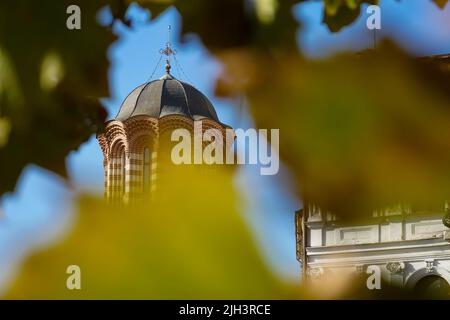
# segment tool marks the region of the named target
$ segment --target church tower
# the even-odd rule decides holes
[[[170,149],[164,148],[165,142],[170,142],[170,137],[173,130],[179,128],[184,128],[195,135],[202,134],[209,129],[218,129],[226,137],[225,131],[228,127],[220,122],[213,106],[206,96],[190,84],[176,79],[171,73],[170,56],[175,54],[168,41],[165,49],[160,52],[166,55],[166,74],[159,79],[142,84],[133,90],[124,100],[116,117],[106,123],[104,132],[97,136],[104,158],[105,188],[105,196],[108,201],[117,203],[128,202],[150,195],[155,191],[161,170],[161,163],[170,158]],[[224,148],[230,147],[223,143]]]

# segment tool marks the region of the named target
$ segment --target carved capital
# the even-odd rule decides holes
[[[392,273],[390,274],[395,274],[403,272],[405,268],[405,264],[402,262],[390,262],[386,264],[386,269]]]
[[[444,230],[444,240],[450,240],[450,230],[446,230],[445,232]]]
[[[355,265],[355,269],[356,273],[363,273],[365,270],[365,265],[363,264],[357,264],[359,265]]]
[[[309,268],[307,272],[309,277],[315,279],[317,279],[322,277],[324,273],[324,269],[321,267],[316,267],[312,268]]]
[[[425,260],[426,266],[426,271],[429,272],[429,273],[434,271],[435,267],[435,260],[433,259],[427,259]]]
[[[442,221],[444,225],[448,228],[450,228],[450,213],[447,212],[445,216],[443,217]]]

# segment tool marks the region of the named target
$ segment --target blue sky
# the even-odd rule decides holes
[[[69,205],[77,192],[88,191],[103,194],[103,158],[96,140],[94,136],[66,159],[71,181],[65,182],[57,176],[35,166],[28,166],[20,178],[16,192],[2,197],[1,204],[3,217],[0,222],[0,288],[4,287],[20,261],[32,249],[52,241],[70,227],[73,216]],[[236,186],[242,191],[243,203],[240,209],[267,261],[276,273],[290,281],[298,281],[299,266],[295,259],[295,243],[293,214],[301,205],[301,201],[289,194],[289,190],[281,185],[280,180],[288,180],[289,174],[283,166],[278,176],[270,177],[260,176],[258,166],[247,166],[240,169],[236,177]],[[111,118],[115,115],[122,101],[131,90],[149,79],[159,58],[159,50],[166,42],[168,24],[172,25],[172,35],[179,35],[181,18],[175,9],[170,9],[150,24],[145,21],[149,13],[134,6],[129,13],[135,23],[131,30],[119,25],[115,31],[120,38],[107,52],[111,60],[109,75],[112,98],[104,101]],[[382,30],[378,35],[391,37],[407,50],[416,55],[430,55],[450,52],[450,4],[443,12],[428,0],[411,0],[405,1],[383,0],[382,5]],[[304,23],[304,27],[298,34],[298,42],[306,56],[313,59],[323,58],[343,50],[358,51],[372,46],[372,37],[365,27],[365,15],[361,16],[355,23],[336,34],[331,34],[321,22],[322,5],[319,1],[296,6],[292,14]],[[185,44],[173,43],[178,51],[177,57],[188,78],[173,68],[174,76],[192,83],[212,100],[221,121],[237,128],[252,127],[252,120],[246,111],[245,104],[237,109],[238,102],[214,98],[214,81],[220,70],[220,65],[206,50],[197,36],[190,36]],[[162,76],[164,63],[161,63],[153,78]],[[104,12],[98,16],[101,21],[108,19],[108,13]]]

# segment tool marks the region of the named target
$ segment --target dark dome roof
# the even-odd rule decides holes
[[[160,79],[152,81],[144,84],[133,90],[124,101],[115,119],[122,121],[134,116],[141,115],[145,115],[156,118],[160,118],[166,115],[170,115],[175,114],[187,116],[194,120],[198,120],[206,118],[219,122],[217,115],[213,106],[206,96],[192,86],[184,82],[178,80],[169,74],[167,74]]]

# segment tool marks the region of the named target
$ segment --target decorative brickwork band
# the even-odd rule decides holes
[[[185,128],[192,132],[197,127],[197,134],[203,134],[208,128],[215,128],[221,130],[225,136],[225,127],[215,121],[209,120],[198,122],[181,115],[172,115],[157,119],[143,115],[138,115],[123,121],[114,120],[107,123],[105,131],[97,137],[104,156],[105,180],[105,198],[112,203],[132,202],[144,198],[150,197],[156,190],[160,167],[157,160],[170,160],[170,149],[163,151],[164,159],[159,159],[161,139],[166,143],[170,141],[171,134],[174,129]],[[202,123],[201,132],[194,123]]]

